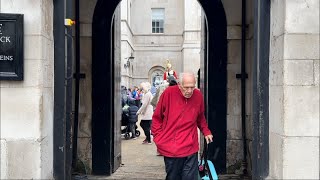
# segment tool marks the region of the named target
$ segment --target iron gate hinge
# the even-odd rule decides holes
[[[239,79],[241,79],[242,78],[242,74],[236,74],[236,78]],[[248,78],[248,74],[246,72],[244,76],[245,78],[246,80]]]
[[[86,77],[85,73],[79,73],[78,75],[76,72],[73,76],[73,78],[78,79],[82,79],[86,78]]]

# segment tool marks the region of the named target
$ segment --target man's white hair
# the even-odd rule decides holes
[[[193,76],[196,83],[196,77],[194,73],[190,71],[187,71],[185,72],[180,73],[179,77],[179,81],[182,85],[183,84],[183,80],[184,76]]]

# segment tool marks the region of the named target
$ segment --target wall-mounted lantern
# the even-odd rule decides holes
[[[127,61],[124,65],[124,67],[125,69],[129,67],[130,67],[130,61],[134,59],[135,58],[131,55],[130,57],[124,58],[128,60]]]

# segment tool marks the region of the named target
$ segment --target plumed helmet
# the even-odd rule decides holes
[[[169,59],[166,60],[166,65],[167,69],[171,69],[172,68],[172,64],[171,64]]]

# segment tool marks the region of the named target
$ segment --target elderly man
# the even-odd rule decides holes
[[[194,180],[198,178],[198,164],[197,153],[199,149],[198,134],[197,128],[199,128],[208,143],[212,142],[213,138],[211,131],[208,128],[204,114],[205,110],[203,96],[199,89],[195,88],[196,81],[194,73],[180,73],[180,84],[177,86],[170,86],[163,92],[159,100],[152,118],[152,126],[151,130],[154,136],[154,141],[157,146],[159,153],[164,156],[164,160],[167,174],[166,179],[169,180]]]

